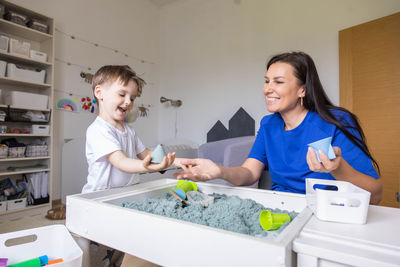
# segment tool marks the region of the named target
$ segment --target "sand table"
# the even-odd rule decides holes
[[[206,208],[199,204],[193,204],[186,200],[188,206],[183,208],[181,203],[170,193],[165,193],[159,197],[146,199],[142,201],[128,202],[123,202],[121,206],[133,209],[159,215],[217,228],[258,237],[275,238],[288,224],[287,222],[277,230],[273,231],[266,231],[262,229],[259,223],[259,215],[262,210],[269,210],[274,213],[288,213],[292,221],[298,212],[291,212],[284,210],[267,208],[251,199],[242,199],[236,196],[229,196],[222,194],[210,194],[214,199],[214,203]]]

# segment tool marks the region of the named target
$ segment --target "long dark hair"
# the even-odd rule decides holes
[[[310,56],[303,52],[293,52],[289,53],[285,53],[276,55],[271,58],[267,64],[267,71],[273,63],[282,62],[290,64],[294,69],[295,75],[302,85],[305,85],[306,89],[306,93],[303,99],[303,106],[309,110],[318,113],[323,120],[336,126],[344,133],[347,138],[364,152],[372,161],[374,166],[380,175],[380,169],[378,163],[372,156],[367,146],[365,136],[356,115],[344,108],[333,105],[326,94],[320,81],[314,62]],[[354,125],[345,125],[337,118],[332,114],[331,110],[339,110],[348,113],[352,120]],[[361,138],[351,133],[348,129],[355,130]]]

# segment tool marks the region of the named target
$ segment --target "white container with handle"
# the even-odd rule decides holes
[[[348,182],[332,180],[306,178],[306,193],[307,205],[314,213],[318,219],[328,221],[359,224],[365,224],[366,222],[370,197],[370,192],[360,188]]]

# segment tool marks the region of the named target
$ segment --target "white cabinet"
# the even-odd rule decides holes
[[[15,184],[26,176],[41,176],[32,174],[44,172],[47,177],[47,198],[36,199],[25,207],[20,206],[15,209],[0,209],[0,221],[6,220],[21,216],[22,211],[24,215],[42,213],[50,207],[51,199],[52,165],[52,139],[53,131],[51,115],[53,104],[54,64],[54,35],[55,27],[54,19],[6,1],[0,1],[0,10],[11,11],[11,15],[20,14],[14,18],[1,14],[0,21],[0,31],[2,46],[8,37],[9,41],[7,50],[0,49],[0,61],[6,62],[6,73],[0,73],[0,95],[14,97],[0,97],[0,111],[6,113],[5,121],[1,121],[2,117],[0,113],[0,142],[14,140],[18,144],[31,145],[28,153],[8,153],[7,157],[1,156],[0,161],[0,187],[8,178]],[[45,99],[46,103],[38,108],[34,108],[38,101]],[[22,17],[26,17],[26,25],[22,25],[20,21],[16,20]],[[4,191],[0,188],[0,200],[4,200]],[[46,128],[46,132],[34,130]],[[29,46],[29,54],[25,51]],[[44,25],[48,29],[42,29]],[[42,57],[37,57],[38,53]],[[31,49],[35,52],[30,53]],[[28,95],[27,99],[23,98]]]

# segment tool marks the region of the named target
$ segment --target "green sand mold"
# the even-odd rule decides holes
[[[224,194],[210,194],[214,199],[214,203],[207,207],[197,204],[187,202],[188,206],[183,209],[180,202],[170,193],[165,193],[157,198],[151,198],[140,201],[122,203],[123,207],[129,208],[154,214],[168,217],[190,222],[230,231],[249,235],[257,237],[266,237],[269,239],[273,239],[278,236],[281,231],[290,223],[288,222],[284,223],[278,230],[270,231],[265,231],[261,226],[259,220],[259,214],[264,210],[269,210],[273,213],[288,213],[292,221],[299,213],[293,211],[291,212],[284,210],[267,208],[253,200],[249,199],[242,199],[237,196],[228,196]]]

